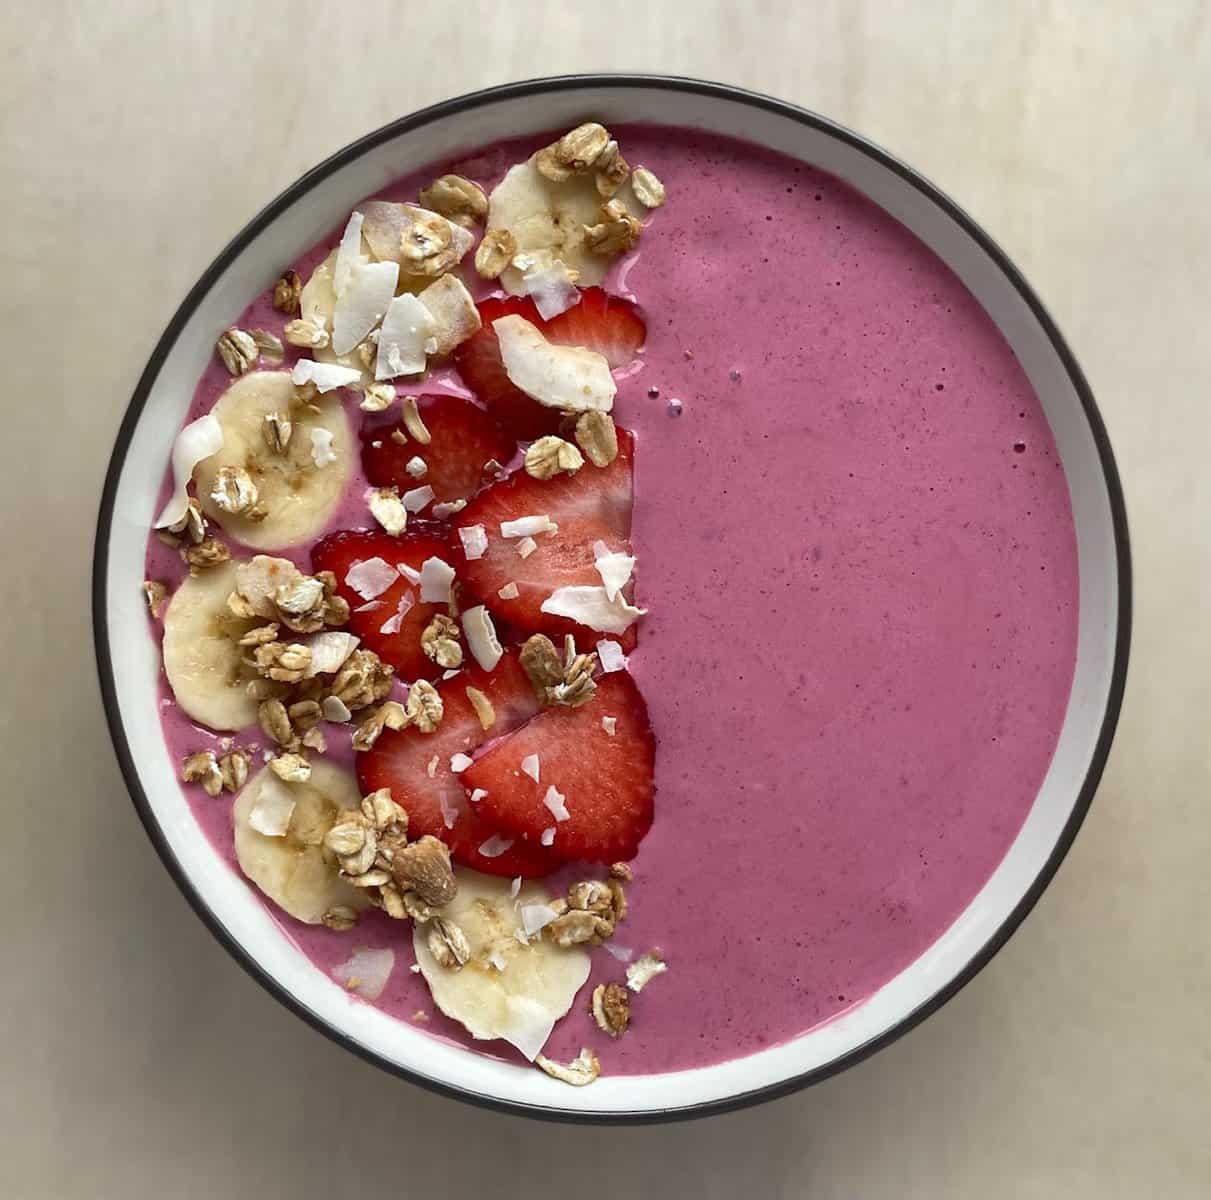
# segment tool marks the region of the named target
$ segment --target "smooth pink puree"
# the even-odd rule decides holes
[[[1047,422],[1021,368],[983,310],[945,266],[891,217],[835,179],[744,143],[649,126],[615,131],[629,162],[653,168],[669,194],[632,257],[612,271],[609,288],[638,298],[649,327],[642,367],[620,383],[615,418],[637,432],[634,538],[639,602],[649,609],[630,668],[646,695],[658,741],[656,820],[636,862],[630,914],[614,941],[638,953],[660,946],[671,968],[635,1000],[631,1028],[615,1043],[594,1028],[585,991],[546,1048],[557,1059],[593,1045],[607,1073],[641,1073],[706,1065],[780,1043],[862,1001],[924,951],[953,922],[1002,859],[1028,812],[1051,758],[1073,678],[1077,624],[1077,552],[1067,487]],[[423,981],[412,973],[411,927],[374,914],[348,935],[301,925],[273,910],[288,933],[323,972],[363,945],[393,945],[398,964],[378,1007],[452,1040],[471,1041],[435,1009]],[[215,800],[188,788],[195,815],[218,852],[232,862],[229,795]],[[177,712],[166,689],[163,726],[175,757],[218,742]],[[459,167],[485,185],[548,139],[534,138]],[[359,473],[333,526],[371,527]],[[231,380],[216,362],[199,383],[192,416],[207,409]],[[153,538],[149,544],[148,577],[177,581],[181,563]],[[411,200],[442,166],[400,181],[382,195]],[[239,324],[281,329],[266,294]],[[592,983],[622,978],[622,963],[596,949]],[[304,273],[335,243],[335,234],[298,265]],[[482,1051],[513,1057],[502,1043],[475,1043]]]

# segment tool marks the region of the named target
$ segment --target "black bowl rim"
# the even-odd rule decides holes
[[[97,662],[105,714],[120,767],[137,812],[159,856],[194,911],[238,963],[277,1000],[330,1039],[378,1067],[439,1094],[505,1112],[563,1122],[603,1124],[648,1124],[728,1112],[786,1095],[845,1070],[898,1039],[944,1005],[984,968],[1033,908],[1066,855],[1088,811],[1103,772],[1119,716],[1126,679],[1131,632],[1132,578],[1126,511],[1120,478],[1102,417],[1082,371],[1047,310],[1005,252],[957,203],[908,165],[860,135],[824,117],[784,101],[732,85],[668,75],[594,73],[533,79],[475,91],[426,107],[356,140],[314,167],[262,209],[217,256],[185,298],[158,341],[139,380],[118,431],[101,496],[94,549],[92,615]],[[895,1025],[839,1058],[795,1077],[718,1100],[676,1108],[594,1113],[509,1101],[431,1080],[385,1059],[309,1009],[247,954],[211,911],[172,852],[152,812],[129,746],[117,701],[106,619],[106,580],[109,540],[119,477],[133,434],[155,379],[188,318],[223,272],[253,239],[293,203],[334,172],[384,142],[436,120],[499,101],[583,88],[658,89],[722,99],[778,114],[846,143],[895,173],[955,221],[984,250],[1024,300],[1048,338],[1079,397],[1099,456],[1113,521],[1118,581],[1118,618],[1113,671],[1100,731],[1084,782],[1069,817],[1047,861],[1006,920],[954,978]]]

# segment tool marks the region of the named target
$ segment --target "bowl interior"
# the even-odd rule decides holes
[[[936,1007],[987,960],[1033,903],[1074,835],[1097,780],[1113,728],[1125,668],[1128,582],[1121,500],[1104,432],[1078,370],[1049,320],[1011,266],[963,215],[909,171],[842,130],[787,106],[708,85],[646,79],[607,78],[540,82],[454,100],[373,135],[312,172],[257,218],[192,291],[153,356],[120,434],[98,531],[97,622],[102,681],[119,755],[140,811],[187,894],[240,960],[292,1007],[363,1054],[430,1084],[481,1099],[565,1115],[634,1116],[708,1109],[816,1078],[860,1056]],[[905,224],[956,272],[995,320],[1027,372],[1052,426],[1070,488],[1078,542],[1080,585],[1079,639],[1074,687],[1053,761],[1030,815],[1000,867],[955,923],[929,950],[860,1007],[783,1045],[719,1065],[663,1075],[602,1078],[589,1089],[571,1089],[540,1074],[446,1044],[354,1000],[303,958],[253,895],[200,837],[160,734],[157,707],[158,649],[148,635],[141,591],[145,534],[153,517],[162,466],[217,335],[288,263],[346,217],[357,201],[424,163],[503,138],[573,124],[588,117],[701,127],[768,146],[843,178]]]

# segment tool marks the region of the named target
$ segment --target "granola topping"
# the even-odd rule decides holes
[[[149,611],[153,619],[159,619],[163,611],[168,594],[168,589],[164,583],[154,580],[146,580],[142,585]]]
[[[575,474],[584,464],[584,458],[575,446],[560,437],[549,435],[537,439],[527,449],[524,460],[524,470],[531,476],[540,480],[547,480],[559,473]]]
[[[626,988],[614,982],[604,985],[599,985],[593,990],[591,998],[591,1012],[598,1027],[612,1038],[618,1038],[628,1027],[630,1016],[630,997]]]
[[[421,649],[427,657],[445,669],[455,669],[462,665],[463,655],[458,624],[448,616],[439,614],[434,617],[421,635]]]
[[[418,197],[421,206],[437,213],[456,223],[469,228],[483,221],[487,217],[488,203],[483,190],[472,181],[456,174],[448,174],[438,178],[426,188],[421,190]]]
[[[658,178],[648,168],[641,166],[635,169],[631,177],[632,189],[638,201],[650,210],[661,206],[665,203],[666,195],[664,186]]]
[[[275,285],[273,299],[273,305],[276,310],[287,315],[298,314],[303,283],[298,271],[291,269],[283,273]]]
[[[548,1075],[572,1086],[585,1086],[595,1081],[600,1076],[600,1061],[594,1052],[587,1047],[582,1049],[576,1059],[565,1065],[555,1062],[542,1054],[536,1055],[535,1064]]]
[[[233,327],[221,334],[216,343],[216,350],[224,365],[232,376],[243,375],[253,367],[259,354],[259,349],[253,337],[245,331]]]
[[[580,414],[575,424],[575,438],[585,456],[596,467],[603,468],[611,464],[618,455],[618,444],[615,424],[610,414],[593,410]]]
[[[496,279],[510,263],[517,252],[517,242],[513,233],[505,229],[488,229],[475,253],[475,268],[482,277],[489,279]]]

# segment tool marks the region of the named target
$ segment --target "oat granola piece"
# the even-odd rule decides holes
[[[473,708],[483,730],[487,731],[495,724],[496,716],[494,706],[486,694],[479,689],[468,685],[465,689],[467,697]]]
[[[232,376],[239,376],[248,372],[256,362],[259,350],[253,337],[245,331],[232,327],[225,331],[216,341],[216,350],[224,365]]]
[[[402,419],[407,432],[414,440],[423,445],[428,445],[431,441],[431,435],[424,422],[419,412],[416,396],[406,396],[402,405]]]
[[[626,883],[632,882],[634,878],[633,870],[629,864],[625,862],[618,862],[611,865],[609,873],[611,878]]]
[[[185,782],[200,784],[208,796],[216,797],[222,792],[223,780],[215,754],[211,749],[191,754],[183,760],[181,776]]]
[[[563,682],[564,674],[563,661],[551,640],[543,634],[534,634],[523,644],[520,654],[520,662],[538,697],[542,699],[548,689]]]
[[[289,444],[293,429],[293,425],[288,413],[280,411],[276,411],[265,415],[263,419],[262,434],[266,445],[271,453],[279,455],[284,454]]]
[[[145,580],[142,586],[150,614],[153,619],[159,619],[163,610],[168,594],[168,589],[164,583],[154,580]]]
[[[183,560],[189,565],[191,574],[196,575],[201,571],[228,561],[231,557],[229,548],[223,543],[212,537],[207,537],[195,545],[185,547],[181,552]]]
[[[407,274],[436,277],[457,264],[459,257],[449,221],[440,215],[414,210],[405,210],[405,219],[400,236],[400,261],[402,271]]]
[[[607,413],[591,410],[580,414],[576,421],[575,428],[575,439],[586,457],[595,467],[602,468],[610,465],[618,455],[618,444],[616,428],[612,417]]]
[[[650,210],[661,206],[665,203],[666,195],[664,186],[654,173],[644,166],[638,166],[631,175],[632,189],[638,201]]]
[[[406,527],[408,514],[396,487],[372,488],[367,496],[368,505],[372,515],[389,535],[398,536],[403,533]]]
[[[212,500],[223,511],[234,515],[246,513],[257,504],[259,497],[258,490],[250,474],[245,469],[228,465],[220,468],[216,474],[210,494]]]
[[[640,238],[641,228],[639,221],[630,214],[621,203],[615,200],[609,200],[602,206],[600,223],[584,228],[585,245],[591,252],[603,256],[614,256],[634,248]]]
[[[292,269],[285,271],[275,284],[273,299],[273,305],[276,310],[287,315],[299,313],[301,292],[303,287],[303,282],[298,272]]]
[[[291,748],[297,745],[296,735],[290,723],[286,707],[280,699],[270,698],[261,702],[258,707],[258,721],[263,732],[281,747]]]
[[[353,712],[385,699],[390,690],[393,668],[382,662],[374,652],[359,648],[348,657],[335,677],[328,694],[335,697]]]
[[[363,721],[353,736],[352,743],[354,751],[365,752],[371,749],[384,729],[401,730],[413,721],[402,704],[396,701],[386,701],[372,714]]]
[[[457,924],[436,915],[429,923],[426,932],[426,944],[435,961],[444,968],[458,970],[471,958],[470,947],[464,934]]]
[[[407,715],[421,733],[433,733],[438,727],[442,719],[444,710],[441,696],[430,682],[418,679],[410,687],[406,708]]]
[[[463,653],[460,641],[460,632],[458,624],[448,616],[439,614],[434,616],[421,635],[421,648],[424,654],[438,665],[448,670],[460,667],[463,661]]]
[[[573,174],[582,174],[594,167],[611,141],[608,131],[600,123],[588,122],[580,125],[567,132],[560,139],[537,156],[536,165],[541,173],[554,182],[561,182]]]
[[[518,249],[516,239],[513,233],[506,229],[488,229],[475,253],[475,267],[481,277],[494,280],[509,266]]]
[[[224,790],[234,794],[242,789],[247,781],[249,771],[250,757],[246,751],[239,749],[232,749],[219,758],[218,765]]]
[[[299,732],[308,732],[319,724],[323,716],[321,706],[315,699],[301,699],[289,705],[287,711],[292,727]]]
[[[296,318],[285,325],[283,333],[286,342],[296,347],[310,349],[324,349],[329,345],[330,335],[325,328],[306,319]]]
[[[168,533],[176,536],[176,544],[186,543],[196,545],[202,543],[206,537],[207,524],[196,498],[188,497],[186,511],[179,520],[168,527]]]
[[[612,1038],[618,1038],[628,1027],[630,1016],[630,1006],[629,993],[622,985],[613,982],[605,985],[599,985],[593,990],[591,1000],[591,1012],[598,1027]]]
[[[271,758],[268,765],[272,771],[279,779],[289,783],[300,783],[307,782],[311,776],[311,766],[308,760],[298,753],[282,753]]]
[[[390,869],[393,879],[403,895],[414,892],[423,904],[435,910],[451,902],[457,893],[457,883],[451,866],[449,848],[439,839],[427,834],[416,842],[403,846],[393,856]]]
[[[586,1047],[582,1049],[576,1058],[566,1065],[560,1064],[541,1054],[537,1055],[534,1060],[536,1066],[553,1078],[577,1087],[588,1085],[595,1081],[600,1076],[600,1061],[592,1050]]]
[[[524,459],[524,470],[532,477],[541,480],[547,480],[562,472],[572,476],[584,465],[584,458],[575,446],[560,437],[549,435],[537,439],[527,449]]]
[[[484,221],[488,210],[488,202],[484,191],[470,179],[454,174],[448,174],[440,177],[419,193],[418,199],[421,206],[439,214],[456,223],[468,228]]]
[[[606,199],[612,197],[627,180],[630,175],[629,165],[623,157],[615,140],[611,138],[594,165],[595,182],[599,195]]]
[[[262,357],[269,361],[280,364],[284,357],[284,349],[281,340],[270,331],[262,329],[253,329],[250,334]]]
[[[305,676],[312,660],[311,649],[300,643],[289,643],[277,641],[254,646],[251,664],[261,676],[280,683],[299,683]]]
[[[351,929],[356,925],[358,917],[357,911],[346,905],[337,905],[326,912],[321,919],[323,925],[330,929],[343,932]]]

